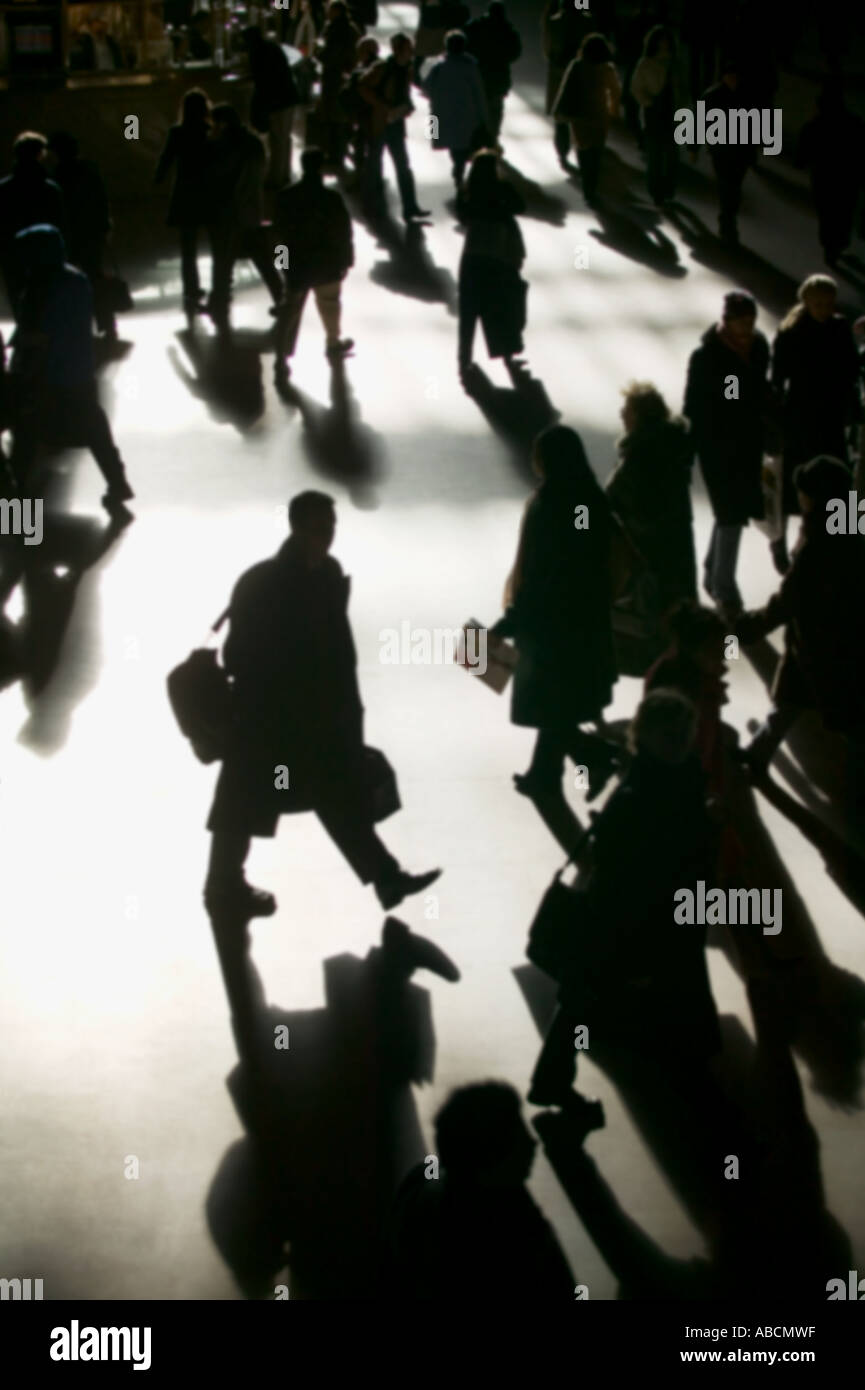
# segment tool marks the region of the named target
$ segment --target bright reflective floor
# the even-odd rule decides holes
[[[204,635],[241,571],[281,542],[285,499],[305,487],[325,488],[338,502],[337,556],[353,580],[351,608],[370,743],[385,749],[399,775],[404,811],[382,828],[386,841],[410,869],[445,866],[433,900],[411,899],[398,915],[443,946],[463,971],[458,986],[421,974],[414,982],[428,992],[436,1043],[432,1081],[412,1089],[421,1132],[406,1149],[408,1163],[432,1150],[432,1115],[454,1085],[495,1076],[524,1091],[541,1041],[518,980],[529,922],[562,855],[528,802],[513,793],[510,775],[526,766],[533,736],[508,724],[508,702],[453,667],[380,664],[380,632],[401,626],[452,629],[470,616],[496,620],[530,481],[523,450],[495,431],[456,381],[456,324],[451,301],[461,242],[451,211],[449,161],[426,146],[422,108],[413,119],[411,151],[423,204],[435,210],[421,267],[409,268],[356,223],[357,263],[344,291],[345,329],[358,343],[346,366],[349,400],[333,405],[321,326],[309,305],[293,374],[300,405],[290,408],[273,393],[266,293],[244,266],[235,300],[236,350],[226,371],[204,326],[193,344],[181,333],[176,261],[138,285],[139,310],[121,325],[134,348],[103,371],[106,403],[136,492],[135,522],[81,578],[55,669],[38,695],[13,685],[0,696],[0,836],[4,850],[0,990],[5,1039],[0,1064],[5,1123],[0,1134],[0,1272],[44,1277],[46,1297],[232,1299],[243,1294],[211,1231],[214,1182],[236,1214],[249,1199],[229,1174],[244,1131],[224,1083],[236,1059],[201,889],[208,843],[204,827],[215,770],[198,764],[173,725],[164,676]],[[624,251],[621,226],[601,227],[557,166],[537,87],[526,82],[509,99],[504,138],[509,161],[544,191],[523,223],[530,283],[527,361],[557,411],[580,431],[602,479],[613,466],[621,388],[632,378],[653,380],[679,409],[687,357],[732,282],[753,286],[761,303],[760,328],[770,334],[803,275],[819,267],[806,205],[753,173],[747,183],[742,237],[755,254],[731,262],[709,238],[695,246],[667,221],[659,244],[632,149],[613,145],[607,171],[617,207],[636,199]],[[270,1002],[302,1022],[326,1006],[324,961],[363,956],[378,942],[383,916],[311,816],[283,819],[276,841],[255,843],[248,876],[278,895],[279,915],[253,927],[254,951]],[[579,1089],[604,1101],[608,1125],[586,1144],[626,1211],[669,1254],[686,1258],[703,1250],[702,1237],[624,1105],[589,1053],[581,1063]],[[865,978],[865,931],[860,915],[827,874],[820,853],[762,798],[760,812],[832,963]],[[865,1145],[859,1113],[818,1094],[810,1068],[797,1059],[809,1117],[819,1136],[828,1205],[865,1261],[862,1179]],[[539,1152],[530,1185],[592,1299],[615,1298],[616,1283]],[[62,460],[71,514],[99,529],[101,480],[88,456],[70,451]],[[731,663],[728,721],[741,731],[768,708],[764,683],[745,657]],[[765,537],[752,526],[743,540],[739,583],[752,607],[776,587]],[[717,1005],[754,1036],[743,983],[715,948],[709,962]],[[715,216],[704,156],[686,198],[709,228]],[[347,1127],[327,1169],[346,1178],[365,1162]],[[316,1057],[302,1055],[313,1026],[295,1028],[286,1058],[315,1078]],[[626,718],[639,698],[639,682],[621,679],[610,718]],[[701,483],[695,497],[698,555],[707,543],[710,515]],[[502,409],[526,425],[525,407],[504,397]],[[790,753],[788,786],[803,791],[802,775]],[[389,26],[414,7],[385,6]],[[499,363],[488,374],[503,389],[509,384]]]

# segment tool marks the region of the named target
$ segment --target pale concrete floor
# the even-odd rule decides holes
[[[0,699],[0,835],[4,848],[1,998],[3,1011],[0,1271],[44,1278],[47,1298],[235,1299],[239,1289],[209,1236],[203,1207],[218,1164],[243,1131],[223,1083],[235,1060],[223,992],[200,893],[206,850],[204,823],[215,772],[198,765],[176,731],[165,696],[165,676],[220,610],[238,573],[281,541],[284,499],[304,487],[325,486],[339,501],[336,554],[353,580],[352,609],[370,742],[384,747],[398,771],[405,809],[383,832],[407,867],[444,866],[435,921],[417,898],[400,915],[451,953],[464,974],[458,986],[418,976],[430,993],[438,1051],[433,1082],[414,1093],[429,1152],[432,1115],[453,1086],[491,1075],[525,1089],[540,1040],[512,971],[523,962],[526,929],[561,855],[528,803],[513,794],[510,774],[526,765],[532,735],[509,726],[507,703],[451,667],[382,666],[378,634],[398,626],[454,627],[470,615],[495,620],[529,482],[523,467],[455,381],[455,320],[444,307],[383,286],[387,255],[357,226],[357,264],[345,292],[345,328],[359,344],[348,366],[359,440],[374,464],[372,481],[352,484],[315,463],[298,417],[274,396],[265,355],[263,415],[241,430],[182,384],[170,356],[179,351],[176,268],[161,266],[124,328],[135,350],[104,373],[113,423],[137,492],[135,523],[82,582],[54,678],[30,705],[17,685]],[[597,226],[555,164],[547,123],[530,109],[524,89],[510,99],[504,139],[513,164],[567,204],[564,226],[524,219],[531,289],[527,358],[564,420],[580,429],[601,477],[612,467],[621,388],[631,378],[653,379],[678,409],[687,355],[714,315],[730,279],[696,260],[673,227],[666,227],[687,274],[665,277],[597,242]],[[324,1005],[322,961],[344,952],[361,958],[377,940],[383,916],[310,816],[283,821],[277,840],[255,845],[249,877],[277,892],[279,916],[254,928],[255,953],[271,1001],[290,1011]],[[587,1058],[580,1089],[603,1097],[608,1123],[587,1145],[625,1208],[669,1254],[698,1253],[703,1242],[610,1085]],[[835,963],[865,976],[865,933],[858,915],[826,875],[820,855],[764,802],[765,819]],[[858,1113],[844,1113],[816,1095],[802,1069],[808,1113],[820,1136],[828,1203],[865,1261],[862,1185],[865,1140]],[[814,268],[811,222],[753,175],[745,195],[744,237],[795,281]],[[615,1282],[539,1154],[531,1185],[593,1300],[615,1297]],[[428,150],[417,113],[411,148],[424,202],[436,209],[427,244],[434,263],[455,274],[461,239],[443,201],[451,195],[447,159]],[[310,308],[295,369],[296,386],[324,413],[330,386],[320,326]],[[729,720],[740,730],[767,709],[764,687],[745,658],[731,664]],[[748,602],[761,603],[775,586],[765,538],[753,527],[744,540],[740,579]],[[742,984],[718,951],[710,952],[711,978],[719,1009],[753,1030]],[[88,457],[67,454],[71,508],[80,517],[98,516],[100,481]],[[267,324],[265,294],[248,272],[236,299],[235,324],[255,332]],[[628,716],[639,697],[637,681],[620,681],[611,718]],[[698,552],[706,546],[710,516],[701,488],[695,497]],[[780,305],[762,300],[761,328],[773,331]],[[574,269],[576,247],[589,248],[589,267]],[[123,1176],[131,1155],[141,1162],[137,1181]]]

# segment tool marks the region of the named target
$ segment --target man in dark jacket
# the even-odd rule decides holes
[[[57,131],[48,141],[52,171],[63,197],[66,221],[64,230],[70,262],[85,272],[90,282],[93,293],[97,329],[110,337],[116,337],[116,323],[110,305],[106,300],[103,264],[106,246],[112,224],[106,187],[96,164],[80,156],[78,140],[66,131]]]
[[[846,467],[836,459],[821,455],[795,469],[794,482],[803,519],[800,537],[781,587],[762,610],[746,613],[736,625],[736,633],[744,644],[756,643],[783,624],[785,628],[785,651],[772,685],[773,710],[745,752],[754,774],[762,775],[787,732],[806,709],[818,709],[827,728],[850,735],[861,744],[865,735],[865,693],[863,689],[861,656],[865,640],[865,555],[859,534],[831,534],[827,528],[827,503],[840,497],[845,503],[853,481]]]
[[[326,353],[331,360],[345,356],[353,346],[353,340],[340,338],[342,282],[354,261],[353,231],[348,211],[340,193],[323,185],[323,152],[313,147],[304,151],[301,162],[303,174],[299,182],[286,188],[278,195],[275,224],[277,243],[288,249],[287,291],[285,305],[277,325],[276,380],[286,379],[291,373],[286,358],[293,356],[304,306],[309,292],[313,291],[326,335]]]
[[[498,140],[503,120],[505,99],[511,88],[511,65],[519,59],[522,53],[522,43],[518,31],[507,19],[503,0],[491,0],[486,15],[473,19],[465,29],[468,51],[478,63],[489,115],[489,132],[491,143],[495,144]]]
[[[15,239],[19,231],[37,224],[54,226],[63,229],[64,223],[63,197],[57,183],[48,177],[45,167],[47,141],[40,133],[25,131],[18,135],[13,145],[13,169],[11,174],[0,181],[0,259],[12,313],[17,317],[17,301],[22,285],[22,268],[18,263]]]
[[[266,39],[258,26],[249,26],[242,33],[249,56],[250,70],[254,85],[250,113],[251,122],[254,128],[269,137],[270,160],[266,186],[273,189],[281,188],[291,177],[292,131],[294,111],[298,96],[293,74],[282,46],[274,39]]]
[[[387,211],[382,171],[383,149],[389,150],[396,175],[401,199],[403,219],[407,222],[428,216],[429,212],[419,207],[407,147],[406,119],[414,109],[411,97],[411,71],[414,52],[413,40],[402,32],[391,37],[391,53],[389,58],[372,63],[358,81],[358,94],[370,109],[366,123],[367,148],[362,170],[363,206],[367,216],[377,216]]]
[[[683,412],[690,422],[692,439],[699,459],[714,514],[714,525],[704,564],[704,587],[725,614],[734,617],[743,609],[735,574],[742,529],[750,519],[763,517],[761,474],[764,449],[775,442],[771,437],[771,391],[768,383],[769,345],[764,335],[755,330],[757,307],[752,295],[736,290],[725,295],[721,320],[707,331],[689,361]]]
[[[232,728],[207,827],[214,837],[204,900],[210,913],[244,918],[273,915],[277,905],[272,895],[249,886],[242,873],[252,836],[273,838],[281,813],[313,809],[363,884],[373,883],[382,906],[389,909],[434,881],[440,870],[413,877],[402,870],[376,833],[364,781],[363,712],[357,678],[357,658],[347,612],[350,582],[329,553],[336,527],[334,499],[312,490],[293,497],[288,510],[290,535],[275,557],[253,567],[237,581],[229,608],[230,632],[223,651],[224,666],[234,679]]]
[[[21,231],[17,239],[24,280],[10,372],[14,404],[12,464],[19,488],[24,486],[41,443],[81,446],[82,442],[90,449],[109,487],[101,500],[112,517],[125,515],[124,503],[133,496],[106,416],[98,400],[92,344],[92,293],[86,275],[66,263],[63,237],[55,226],[36,226]]]

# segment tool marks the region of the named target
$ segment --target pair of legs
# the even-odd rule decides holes
[[[741,611],[742,601],[735,576],[743,526],[714,523],[704,562],[704,586],[712,598],[725,607]]]
[[[577,148],[578,162],[584,199],[589,206],[594,206],[598,199],[598,194],[603,146],[596,145],[591,147]]]
[[[665,132],[661,134],[647,134],[645,140],[645,150],[647,162],[647,189],[652,200],[657,206],[673,199],[675,194],[678,170],[678,151],[671,132]]]
[[[568,122],[556,120],[554,124],[554,144],[560,164],[564,166],[568,161],[571,149],[571,130]]]
[[[234,265],[238,259],[247,258],[252,261],[271,294],[274,305],[282,304],[284,289],[283,277],[274,265],[273,248],[268,242],[268,229],[263,226],[245,228],[217,225],[210,228],[212,260],[211,288],[208,307],[214,322],[221,326],[229,325]]]
[[[562,786],[566,758],[570,757],[576,766],[587,770],[590,798],[596,797],[618,765],[621,750],[598,734],[588,733],[575,726],[567,729],[540,729],[538,733],[529,769],[514,779],[517,790],[530,798],[553,836],[567,853],[571,853],[582,837],[584,829],[565,797]]]
[[[268,140],[269,146],[269,163],[266,181],[266,186],[272,189],[280,189],[291,180],[292,142],[292,134],[294,119],[294,107],[288,107],[271,113],[269,120]]]
[[[741,204],[743,182],[749,165],[741,159],[719,158],[715,156],[713,160],[718,185],[719,205],[719,231],[722,239],[734,243],[738,242],[738,216]]]
[[[452,172],[455,185],[458,194],[461,192],[463,185],[466,168],[471,157],[471,150],[467,148],[465,149],[451,149],[450,153],[452,166]]]
[[[109,508],[132,497],[123,462],[115,443],[107,416],[99,401],[95,381],[76,388],[43,387],[35,401],[20,402],[15,414],[11,466],[19,491],[24,488],[33,471],[41,444],[70,442],[89,448],[108,488],[102,502]]]
[[[283,310],[277,322],[277,340],[276,357],[277,371],[282,370],[286,359],[294,355],[303,312],[309,292],[313,293],[326,336],[326,351],[331,352],[337,351],[344,340],[340,338],[341,326],[341,281],[334,281],[323,285],[315,286],[290,287],[286,293]]]
[[[386,148],[390,155],[397,181],[403,218],[407,220],[422,213],[418,205],[414,176],[410,164],[407,145],[406,124],[404,120],[396,120],[388,123],[380,137],[370,137],[362,170],[363,204],[368,212],[382,211],[387,207],[382,167],[383,155]]]

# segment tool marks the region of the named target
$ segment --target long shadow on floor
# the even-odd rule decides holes
[[[551,403],[543,383],[527,370],[514,370],[511,375],[513,387],[496,387],[480,366],[475,365],[466,391],[475,402],[495,433],[507,443],[523,471],[527,469],[534,441],[541,431],[561,418],[559,413]]]
[[[260,1012],[260,1044],[254,1070],[248,1063],[235,1069],[226,1082],[248,1135],[224,1154],[207,1196],[206,1211],[211,1235],[248,1298],[271,1298],[278,1283],[288,1284],[291,1299],[371,1299],[379,1295],[380,1255],[392,1198],[403,1175],[426,1155],[411,1087],[434,1079],[435,1043],[430,994],[393,971],[384,949],[376,947],[363,960],[348,953],[324,961],[325,1007],[287,1013],[271,1007]]]
[[[20,581],[24,613],[18,624],[4,623],[3,655],[7,666],[0,676],[5,684],[20,678],[29,716],[19,735],[19,742],[48,757],[65,743],[73,711],[96,682],[100,666],[97,612],[98,579],[93,578],[82,601],[78,591],[85,575],[101,564],[125,529],[125,521],[99,522],[90,518],[52,513],[45,517],[43,542],[37,547],[4,553],[0,589],[4,604]]]
[[[359,509],[372,510],[378,506],[376,486],[384,478],[384,447],[381,436],[361,421],[357,401],[351,389],[343,360],[331,362],[330,405],[325,407],[297,388],[291,380],[277,385],[277,391],[284,404],[300,413],[303,425],[302,443],[311,465],[324,476],[337,480],[348,488],[353,502]]]
[[[182,351],[172,345],[167,349],[170,362],[177,375],[193,396],[205,402],[212,419],[219,423],[230,423],[242,434],[248,432],[264,413],[265,402],[261,364],[262,354],[273,350],[273,331],[257,332],[237,329],[224,338],[206,334],[198,324],[193,328],[179,331],[175,334]]]
[[[550,1162],[581,1221],[620,1283],[620,1297],[650,1299],[711,1299],[736,1296],[761,1297],[794,1267],[801,1272],[810,1296],[825,1297],[826,1279],[845,1274],[851,1253],[849,1238],[825,1206],[817,1137],[806,1116],[798,1077],[785,1042],[785,1002],[780,992],[767,987],[750,991],[758,1038],[756,1048],[736,1018],[722,1018],[723,1054],[702,1088],[677,1086],[678,1057],[649,1057],[637,1037],[598,1050],[593,1043],[591,1058],[612,1081],[649,1147],[707,1242],[709,1259],[677,1260],[667,1255],[620,1207],[594,1164],[568,1136],[567,1126],[549,1112],[534,1120]],[[514,971],[540,1033],[546,1031],[552,999],[548,980],[529,966]]]
[[[370,271],[370,280],[390,291],[428,303],[443,303],[451,314],[455,314],[457,298],[456,284],[450,271],[435,264],[426,242],[423,224],[413,224],[403,227],[390,218],[375,224],[374,230],[378,243],[387,251],[389,260],[377,262]]]
[[[691,208],[678,203],[667,208],[667,215],[691,250],[692,259],[727,278],[749,292],[775,315],[783,316],[795,301],[798,281],[743,245],[729,246],[720,240]]]

